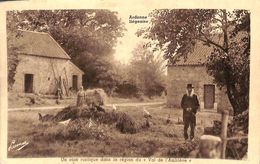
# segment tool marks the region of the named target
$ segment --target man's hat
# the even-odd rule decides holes
[[[194,88],[192,84],[187,84],[187,88]]]

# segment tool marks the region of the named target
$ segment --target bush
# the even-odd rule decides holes
[[[102,138],[103,134],[97,130],[97,127],[102,126],[102,124],[115,125],[116,129],[123,133],[128,133],[132,134],[138,132],[138,130],[142,128],[146,128],[145,126],[136,122],[132,117],[127,114],[123,112],[107,112],[99,111],[94,107],[89,107],[87,106],[81,107],[70,106],[65,108],[54,116],[53,115],[51,120],[46,120],[54,123],[50,126],[44,126],[48,128],[45,133],[48,137],[51,132],[51,138],[70,139],[85,138],[89,138],[93,137]],[[68,126],[61,127],[58,122],[67,120],[70,119]],[[88,126],[90,122],[99,126],[92,126],[96,128],[92,129],[90,125]]]
[[[118,129],[123,133],[132,133],[130,134],[136,133],[138,128],[136,122],[128,115],[124,113],[123,113],[119,115],[118,116],[118,120],[116,124],[116,128]]]

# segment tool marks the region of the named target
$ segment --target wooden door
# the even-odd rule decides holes
[[[33,93],[33,74],[25,74],[24,79],[24,89],[25,93]]]
[[[72,80],[72,86],[73,90],[76,90],[77,92],[78,88],[78,76],[77,75],[73,75]]]
[[[204,109],[212,109],[214,108],[215,96],[215,85],[204,85]]]

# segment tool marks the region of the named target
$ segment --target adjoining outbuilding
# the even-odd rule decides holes
[[[176,60],[174,64],[168,64],[167,71],[167,106],[173,107],[180,108],[180,104],[182,96],[186,91],[186,85],[190,83],[195,87],[195,92],[198,96],[200,104],[200,109],[205,110],[218,111],[216,110],[226,109],[231,110],[232,108],[225,90],[225,88],[219,89],[214,82],[213,77],[207,74],[207,70],[205,64],[208,55],[210,55],[214,48],[207,46],[200,42],[197,42],[195,46],[194,51],[187,55],[187,58],[181,57],[177,60]]]
[[[28,93],[51,94],[55,94],[59,87],[63,95],[68,95],[69,91],[76,90],[82,85],[82,76],[84,72],[71,62],[71,58],[55,40],[48,33],[29,31],[25,31],[19,30],[19,37],[16,38],[15,43],[19,49],[18,58],[19,62],[16,71],[15,78],[14,76],[15,81],[12,88],[13,91],[19,93]]]

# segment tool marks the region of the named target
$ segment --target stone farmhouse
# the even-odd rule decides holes
[[[232,110],[231,105],[227,96],[225,89],[220,90],[213,81],[213,77],[212,77],[207,74],[206,67],[204,64],[207,59],[207,56],[212,52],[212,48],[204,45],[199,41],[195,46],[194,51],[189,54],[185,60],[182,56],[177,60],[176,60],[175,64],[168,65],[167,70],[167,105],[171,107],[180,108],[180,104],[182,96],[186,93],[186,86],[188,83],[192,83],[194,87],[195,94],[197,94],[200,102],[200,109],[205,110],[218,111],[225,108],[225,109]]]
[[[82,76],[84,72],[71,62],[71,58],[51,36],[47,33],[28,31],[23,31],[19,30],[20,35],[17,38],[15,42],[18,48],[18,58],[19,62],[16,70],[15,81],[12,90],[18,93],[30,93],[51,94],[55,94],[59,87],[65,96],[71,90],[77,90],[82,84]]]

